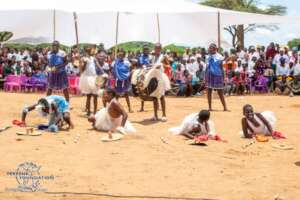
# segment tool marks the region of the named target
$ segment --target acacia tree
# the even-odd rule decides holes
[[[214,7],[232,10],[246,12],[263,14],[276,15],[282,15],[286,14],[286,7],[279,5],[270,5],[265,8],[260,8],[259,5],[260,2],[257,0],[204,0],[201,4],[209,6]],[[250,24],[248,25],[236,25],[225,27],[224,29],[229,32],[232,37],[232,46],[235,47],[240,46],[238,47],[244,48],[244,37],[245,33],[252,31],[253,31],[257,28],[264,28],[275,31],[274,30],[278,29],[278,26],[274,25],[262,25]]]
[[[3,32],[0,32],[0,46],[2,46],[2,43],[6,41],[7,41],[12,38],[13,34],[12,32],[5,31],[1,31]]]

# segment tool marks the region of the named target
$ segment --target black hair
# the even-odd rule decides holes
[[[217,50],[217,45],[215,43],[211,43],[209,46],[209,48],[216,48]]]
[[[120,49],[119,48],[118,53],[122,53],[123,56],[126,56],[126,53],[124,49],[122,49],[124,48]]]
[[[45,98],[41,98],[38,102],[38,104],[40,104],[44,106],[46,108],[50,108],[50,106],[48,102]]]
[[[198,115],[198,120],[201,121],[205,121],[209,120],[210,116],[210,111],[206,110],[201,110]]]
[[[60,42],[56,40],[54,40],[52,44],[52,45],[56,44],[54,45],[60,45]]]
[[[111,95],[112,97],[116,97],[116,93],[113,89],[107,88],[109,89],[106,89],[107,94]]]
[[[245,111],[249,108],[253,109],[252,105],[248,104],[247,104],[243,106],[243,112],[245,115]]]
[[[143,44],[143,49],[149,49],[149,47],[146,43],[144,46]]]
[[[160,43],[156,43],[155,46],[156,47],[160,47],[161,49],[162,45]]]

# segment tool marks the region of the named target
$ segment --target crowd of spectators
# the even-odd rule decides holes
[[[251,46],[248,48],[242,49],[238,47],[227,51],[220,52],[224,58],[223,63],[225,86],[225,95],[241,95],[255,93],[275,93],[279,95],[292,95],[299,94],[300,90],[300,77],[300,48],[296,47],[292,48],[282,47],[277,44],[271,43],[267,47],[261,46]],[[164,71],[169,78],[173,87],[178,89],[175,95],[182,96],[202,95],[205,90],[205,71],[207,63],[207,49],[203,48],[186,48],[184,53],[181,55],[177,52],[173,52],[169,50],[164,50],[162,63]],[[47,79],[48,73],[50,69],[48,66],[48,56],[50,49],[46,48],[30,49],[11,49],[4,47],[0,49],[0,77],[2,85],[8,75],[23,75],[43,79]],[[93,46],[93,54],[104,72],[110,77],[112,70],[112,64],[114,60],[114,52]],[[69,76],[80,76],[80,60],[84,53],[75,46],[67,54],[68,63],[66,69]],[[136,68],[143,67],[140,63],[144,56],[150,56],[154,52],[148,46],[144,46],[142,50],[134,52],[130,51],[126,52],[126,58],[131,64],[131,71]]]

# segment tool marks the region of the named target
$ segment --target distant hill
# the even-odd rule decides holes
[[[130,42],[122,43],[118,45],[118,49],[124,49],[126,51],[135,51],[139,50],[141,51],[144,45],[146,45],[151,49],[155,48],[154,47],[154,43],[147,42],[141,41],[134,41]],[[173,51],[180,53],[178,54],[182,54],[184,53],[184,49],[188,47],[182,46],[178,46],[174,44],[170,44],[171,45],[164,46],[163,49],[164,50],[170,49],[168,50]],[[111,47],[110,50],[111,50],[115,47]]]
[[[4,46],[11,48],[23,49],[24,48],[44,48],[46,47],[51,48],[51,43],[47,42],[42,42],[47,40],[48,39],[42,37],[36,38],[29,37],[27,38],[22,38],[11,40],[10,41],[5,43]],[[142,51],[143,45],[147,45],[151,50],[154,49],[154,43],[141,41],[134,41],[130,42],[122,43],[118,45],[118,49],[123,49],[126,51],[133,51],[135,52],[139,50]],[[177,52],[181,56],[184,52],[185,48],[189,48],[186,46],[171,44],[169,45],[163,47],[164,51],[168,50]],[[79,45],[80,49],[82,49],[87,46],[94,45],[92,44],[84,43],[80,43]],[[66,46],[62,44],[61,43],[61,47],[65,50],[69,51],[71,46]],[[114,49],[114,46],[109,49],[110,51]]]
[[[181,55],[183,54],[186,48],[189,48],[185,46],[179,46],[172,44],[169,45],[163,47],[164,50],[169,50],[175,52],[176,52]]]
[[[52,41],[45,37],[22,37],[24,38],[13,39],[8,41],[7,43],[16,43],[31,44],[36,45],[34,44],[48,43]]]
[[[117,48],[120,49],[124,49],[126,51],[133,51],[142,50],[143,46],[145,45],[149,46],[150,49],[154,48],[154,44],[149,42],[139,41],[131,41],[133,42],[129,42],[118,44]],[[115,46],[114,46],[110,48],[110,50],[114,49]]]

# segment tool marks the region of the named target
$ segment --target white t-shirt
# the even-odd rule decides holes
[[[284,75],[288,76],[289,74],[289,68],[287,64],[283,66],[279,65],[277,65],[276,70],[276,76],[280,76]]]
[[[158,57],[154,56],[151,56],[150,59],[152,64],[154,65],[161,64],[164,57],[163,53],[162,55],[161,53]]]
[[[196,61],[187,65],[187,69],[191,75],[195,75],[196,73],[199,69],[199,65]]]
[[[71,62],[69,62],[66,66],[66,70],[68,74],[78,75],[80,71],[79,72],[79,68],[75,68]]]
[[[244,59],[245,55],[245,52],[243,50],[237,53],[238,58],[243,59]]]
[[[66,53],[62,50],[59,50],[57,53],[58,56],[62,57],[66,57]],[[52,53],[53,52],[49,51],[47,57],[49,61],[50,58]]]
[[[258,59],[260,58],[260,56],[258,52],[256,51],[252,53],[251,52],[249,57],[251,58],[249,59],[252,60],[254,56],[255,57]]]
[[[253,76],[255,72],[254,68],[255,64],[255,62],[251,61],[249,61],[248,64],[248,69],[249,77],[252,77]]]
[[[273,64],[277,64],[275,65],[278,66],[280,65],[280,60],[282,56],[285,60],[285,63],[289,63],[289,57],[286,55],[285,54],[281,56],[280,54],[276,54],[276,55],[273,60]]]
[[[294,68],[294,76],[299,75],[300,75],[300,64],[299,63],[295,65]]]
[[[21,73],[21,74],[30,73],[32,73],[32,68],[29,66],[25,67],[21,67],[21,71],[20,69]]]
[[[102,67],[100,64],[100,66],[105,70],[109,70],[110,68],[108,63],[104,62]]]
[[[243,70],[243,66],[241,65],[242,66],[237,66],[235,70],[233,71],[241,73]]]
[[[97,76],[96,69],[95,58],[92,56],[88,56],[90,57],[85,57],[84,56],[83,61],[86,62],[86,66],[84,71],[83,71],[82,75],[89,76]]]

